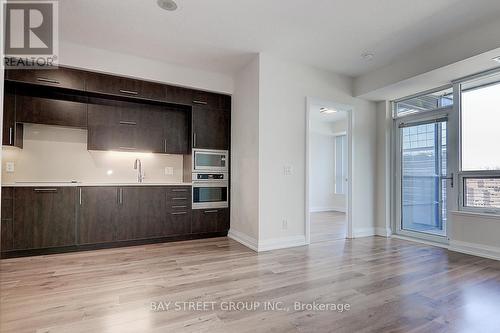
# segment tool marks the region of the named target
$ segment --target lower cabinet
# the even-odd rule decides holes
[[[54,248],[70,246],[87,245],[171,237],[187,237],[218,232],[226,232],[229,228],[229,208],[192,210],[191,203],[191,186],[113,186],[71,187],[2,187],[1,238],[1,252],[11,251]]]
[[[207,209],[193,210],[191,226],[191,231],[193,234],[202,233],[221,232],[229,230],[229,211],[228,207],[223,209]]]
[[[116,231],[119,220],[118,187],[82,187],[78,189],[79,193],[77,212],[78,236],[78,245],[90,244],[94,244],[112,242],[116,240]]]
[[[13,212],[13,250],[36,249],[69,246],[75,244],[76,230],[75,216],[76,198],[76,188],[72,187],[14,187],[13,203],[14,207]]]

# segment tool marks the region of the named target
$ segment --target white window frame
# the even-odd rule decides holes
[[[496,208],[476,207],[470,207],[465,205],[465,179],[470,178],[500,178],[500,170],[464,171],[462,167],[462,105],[461,101],[462,91],[462,84],[468,83],[472,81],[477,80],[491,76],[495,76],[500,74],[500,70],[499,68],[480,73],[457,80],[453,82],[454,98],[454,103],[459,115],[458,145],[459,149],[459,154],[458,165],[459,169],[458,174],[458,210],[460,211],[491,215],[500,215],[500,209]]]

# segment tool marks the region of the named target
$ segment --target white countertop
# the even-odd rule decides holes
[[[183,183],[161,182],[145,182],[141,183],[135,182],[114,182],[110,183],[98,182],[16,182],[14,183],[3,183],[2,186],[5,187],[77,187],[112,186],[191,186],[193,183],[181,182]]]

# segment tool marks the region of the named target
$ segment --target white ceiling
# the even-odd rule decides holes
[[[263,52],[351,76],[359,76],[386,65],[422,45],[452,33],[458,33],[480,22],[498,19],[500,12],[500,0],[316,0],[312,1],[296,0],[177,0],[180,9],[174,13],[161,10],[156,4],[156,0],[60,0],[60,40],[84,45],[217,72],[231,74],[247,63],[253,54]],[[366,51],[376,54],[372,62],[361,59],[360,55]]]

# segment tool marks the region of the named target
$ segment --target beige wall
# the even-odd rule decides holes
[[[133,169],[134,158],[141,158],[146,177],[145,182],[182,182],[182,155],[171,155],[119,152],[87,151],[87,130],[41,125],[25,124],[24,139],[24,149],[4,147],[3,152],[2,184],[11,183],[17,181],[69,181],[73,180],[85,182],[136,182],[137,171]],[[5,162],[15,162],[15,173],[7,173],[5,169]],[[174,175],[165,175],[165,167],[173,167]],[[112,174],[108,174],[108,170],[112,170]]]

